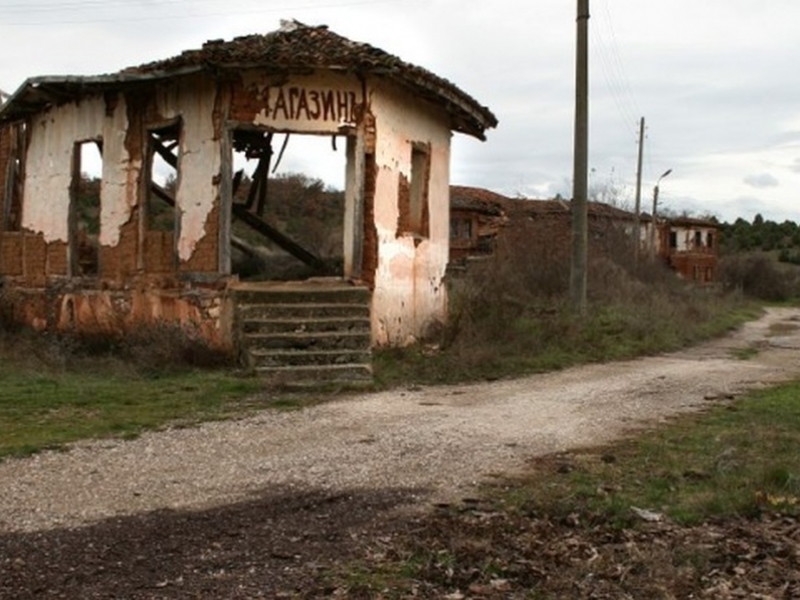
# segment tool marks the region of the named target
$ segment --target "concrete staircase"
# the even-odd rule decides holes
[[[243,362],[258,374],[280,384],[304,386],[322,384],[366,384],[372,381],[370,318],[370,289],[354,286],[337,279],[301,282],[263,283],[238,284],[233,290],[238,340]]]

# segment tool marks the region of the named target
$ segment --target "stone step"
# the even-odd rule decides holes
[[[264,350],[252,348],[248,351],[250,362],[250,366],[256,369],[267,367],[316,366],[324,365],[329,366],[334,365],[357,364],[367,366],[371,364],[371,352],[367,350],[310,350],[304,351],[298,350],[294,351],[286,350]]]
[[[342,364],[340,365],[327,365],[323,366],[317,365],[270,367],[256,367],[255,371],[259,376],[273,380],[277,383],[294,387],[310,387],[316,384],[328,384],[332,383],[348,385],[367,385],[372,383],[372,371],[370,365],[360,364]]]
[[[370,290],[365,287],[357,287],[338,280],[320,280],[320,281],[244,284],[234,289],[232,298],[236,305],[237,328],[244,362],[258,374],[292,385],[332,381],[343,382],[368,382],[372,380],[371,355]]]
[[[283,287],[243,288],[234,290],[234,298],[237,305],[270,304],[313,304],[317,303],[338,304],[356,304],[369,305],[371,294],[369,288],[343,285],[342,286],[308,287]]]
[[[241,321],[279,319],[305,319],[364,318],[369,319],[370,313],[369,303],[355,304],[346,304],[317,302],[315,303],[288,303],[238,304],[238,313]]]
[[[250,333],[245,336],[246,344],[251,351],[285,350],[290,351],[353,350],[362,350],[369,353],[371,338],[369,332],[355,332],[329,331],[327,332],[295,332],[273,333]]]
[[[242,321],[242,332],[246,335],[254,334],[285,333],[312,333],[319,332],[370,333],[371,326],[369,317],[331,317],[309,318],[253,318]]]

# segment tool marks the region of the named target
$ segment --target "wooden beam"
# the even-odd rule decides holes
[[[163,158],[166,163],[177,170],[178,168],[178,157],[168,150],[160,140],[151,135],[150,140],[156,153]]]
[[[282,233],[265,222],[259,217],[247,210],[245,206],[237,204],[233,204],[232,208],[234,217],[239,219],[253,229],[268,238],[284,250],[299,260],[321,273],[325,273],[327,269],[324,261],[289,238]]]
[[[175,199],[170,195],[168,191],[160,186],[156,182],[151,182],[150,187],[151,192],[162,200],[171,206],[175,208]]]

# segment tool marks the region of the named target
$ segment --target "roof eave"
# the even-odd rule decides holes
[[[44,110],[52,106],[79,99],[88,94],[97,93],[106,89],[149,81],[153,81],[182,76],[202,70],[202,67],[194,66],[175,71],[146,73],[130,73],[124,72],[110,75],[82,76],[69,75],[65,76],[40,76],[28,78],[0,107],[0,123],[18,121]]]

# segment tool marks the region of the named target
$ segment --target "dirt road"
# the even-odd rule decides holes
[[[58,598],[374,598],[376,589],[350,584],[350,564],[380,563],[382,554],[417,543],[446,548],[456,528],[467,526],[442,513],[413,511],[433,500],[471,497],[473,484],[494,473],[514,471],[530,456],[606,441],[687,411],[701,409],[747,390],[800,376],[800,309],[770,309],[764,318],[723,339],[679,353],[620,363],[587,366],[521,380],[356,396],[297,412],[264,411],[254,418],[149,434],[135,440],[82,444],[65,453],[51,453],[0,463],[0,597],[12,599]],[[487,530],[474,532],[477,542],[492,535],[497,553],[519,557],[518,525],[536,532],[528,567],[514,576],[514,593],[483,581],[479,598],[529,597],[528,586],[550,581],[560,598],[685,597],[701,589],[703,597],[728,598],[734,584],[747,596],[787,589],[787,565],[764,570],[754,546],[791,558],[797,532],[792,520],[734,522],[721,531],[706,527],[634,533],[640,543],[607,543],[603,529],[581,532],[535,517],[510,528],[506,541],[488,520]],[[646,565],[640,577],[585,579],[585,573],[563,569],[574,562],[576,544],[598,549],[611,564],[642,561],[641,548],[694,548],[715,558],[702,573],[668,569],[655,579]],[[410,582],[412,594],[392,597],[462,597],[447,574],[444,581]],[[654,559],[652,570],[671,565],[667,555]],[[476,566],[488,559],[478,552]]]
[[[748,324],[729,337],[681,352],[619,363],[591,365],[517,380],[359,395],[296,412],[267,411],[248,419],[147,434],[133,441],[104,441],[78,445],[68,453],[51,453],[0,463],[0,532],[31,531],[85,524],[115,516],[136,514],[161,509],[200,509],[245,500],[267,491],[415,489],[426,499],[468,495],[476,482],[494,473],[514,471],[530,456],[602,442],[683,411],[699,409],[747,390],[800,376],[800,308],[771,308],[761,320]],[[734,357],[736,349],[757,348],[758,353],[744,361]]]

